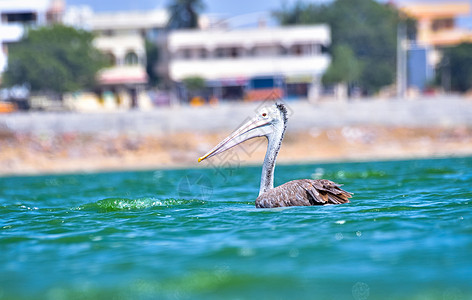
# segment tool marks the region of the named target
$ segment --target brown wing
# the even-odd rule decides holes
[[[322,179],[320,180],[315,180],[303,179],[291,181],[270,190],[259,196],[256,200],[256,207],[261,208],[281,207],[292,206],[305,206],[318,205],[337,204],[348,203],[352,194],[341,189],[339,185],[331,181]]]

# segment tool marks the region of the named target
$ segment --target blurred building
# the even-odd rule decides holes
[[[6,67],[8,54],[8,45],[19,41],[22,37],[25,31],[25,28],[46,25],[58,22],[61,22],[64,9],[64,0],[1,0],[0,5],[0,73],[2,73]]]
[[[401,8],[403,12],[417,20],[417,43],[437,47],[441,47],[451,45],[456,45],[462,42],[472,41],[472,32],[466,29],[457,27],[456,20],[458,17],[470,14],[470,1],[456,1],[440,1],[432,2],[410,3],[405,3]]]
[[[169,33],[167,45],[170,56],[168,72],[171,80],[180,83],[187,78],[198,76],[205,79],[208,97],[229,100],[234,99],[261,100],[271,97],[278,97],[311,98],[316,96],[321,76],[329,66],[330,57],[325,50],[330,44],[331,40],[329,27],[324,25],[314,26],[268,27],[229,30],[221,29],[197,30],[188,30],[176,31]]]
[[[145,46],[146,40],[155,44],[167,23],[168,16],[165,10],[118,12],[95,13],[86,7],[71,7],[65,15],[64,22],[70,25],[92,31],[96,36],[94,42],[96,47],[102,51],[109,59],[111,67],[100,71],[98,80],[102,92],[112,96],[107,97],[120,104],[124,101],[130,101],[133,107],[137,106],[139,94],[143,92],[144,88],[148,81],[146,69],[146,53]]]
[[[451,1],[417,2],[419,3],[410,2],[401,3],[400,8],[403,12],[417,21],[416,36],[416,40],[412,44],[408,45],[408,87],[423,91],[427,88],[427,84],[434,78],[434,71],[441,59],[441,50],[445,47],[457,45],[463,42],[472,42],[472,31],[467,29],[458,27],[456,21],[458,17],[469,15],[471,10],[469,1],[462,1],[455,0]]]

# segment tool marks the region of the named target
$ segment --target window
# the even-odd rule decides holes
[[[445,18],[443,19],[439,19],[433,20],[432,25],[432,30],[436,32],[437,31],[445,30],[454,28],[454,20],[451,18]]]
[[[280,45],[279,48],[279,55],[280,55],[284,56],[288,54],[288,50],[283,46]]]
[[[230,48],[230,56],[233,58],[235,58],[239,56],[239,53],[238,48],[234,47],[232,48]]]
[[[295,55],[299,56],[303,54],[303,49],[302,45],[294,45],[292,49],[292,53]]]
[[[105,36],[113,36],[115,35],[115,31],[110,29],[105,29],[107,30],[103,30],[102,34]]]
[[[108,63],[112,66],[114,66],[116,63],[116,58],[113,53],[109,52],[105,53],[105,55],[106,58]]]
[[[225,49],[223,48],[218,48],[215,50],[215,54],[217,58],[221,58],[225,56]]]
[[[36,22],[37,18],[36,14],[33,12],[26,12],[24,13],[3,13],[1,17],[2,21],[2,22],[13,23],[26,23],[24,24]]]
[[[207,50],[203,48],[199,49],[199,57],[202,58],[207,58],[208,54]]]
[[[138,58],[137,54],[131,51],[127,53],[125,57],[125,65],[137,65],[138,63]]]
[[[191,57],[191,50],[189,49],[184,49],[182,53],[183,58],[188,59],[192,58]]]

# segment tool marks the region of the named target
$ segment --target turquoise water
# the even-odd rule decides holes
[[[281,209],[256,209],[253,204],[258,192],[260,167],[234,167],[230,169],[198,169],[27,177],[0,178],[0,299],[250,299],[472,299],[472,158],[279,166],[276,170],[276,185],[292,179],[322,177],[343,183],[346,190],[355,193],[350,204],[320,207],[297,207]]]

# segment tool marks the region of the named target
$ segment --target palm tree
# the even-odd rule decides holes
[[[205,3],[201,0],[172,0],[168,6],[168,10],[170,14],[170,17],[167,25],[169,29],[183,29],[194,28],[198,27],[198,16],[201,11],[205,8]]]

